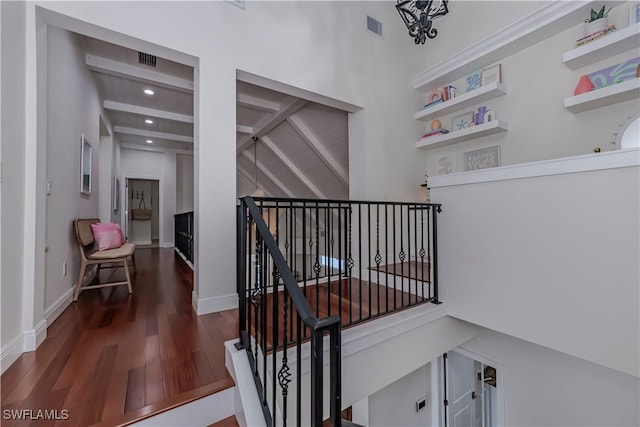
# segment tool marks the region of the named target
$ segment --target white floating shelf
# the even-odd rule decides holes
[[[461,110],[467,107],[487,101],[506,94],[506,87],[500,83],[494,82],[458,96],[445,102],[437,104],[431,107],[427,108],[415,113],[415,118],[418,120],[427,121],[438,116],[443,116],[453,112]]]
[[[573,113],[578,113],[638,98],[640,95],[640,78],[635,78],[603,88],[594,90],[589,92],[567,98],[564,101],[564,106]]]
[[[622,29],[609,34],[597,40],[564,53],[563,56],[563,61],[569,68],[573,70],[584,67],[617,54],[633,49],[637,49],[640,44],[640,23],[636,23]]]
[[[416,143],[416,148],[423,149],[428,149],[435,148],[470,140],[507,131],[508,127],[507,123],[497,120],[491,122],[475,126],[462,130],[441,135],[424,138]]]
[[[575,1],[552,1],[530,15],[526,16],[496,33],[469,46],[453,56],[419,73],[412,78],[412,82],[415,89],[426,92],[435,88],[443,86],[476,71],[486,67],[564,31],[582,21],[593,5],[591,1]],[[597,2],[597,8],[603,5],[607,7],[616,6],[620,2],[606,0]]]

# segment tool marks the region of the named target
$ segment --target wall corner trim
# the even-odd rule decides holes
[[[238,308],[238,296],[236,293],[210,298],[200,299],[199,300],[194,290],[193,295],[193,301],[194,309],[198,315],[208,314],[226,310]]]
[[[47,325],[47,321],[43,318],[36,326],[34,329],[28,330],[24,332],[23,345],[23,352],[32,351],[36,350],[37,348],[42,342],[46,337]]]

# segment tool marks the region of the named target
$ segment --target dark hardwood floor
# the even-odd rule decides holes
[[[136,254],[137,272],[134,276],[133,294],[129,295],[125,286],[84,291],[76,304],[72,303],[47,330],[47,338],[35,352],[24,353],[0,378],[2,410],[32,409],[35,417],[37,410],[58,410],[58,420],[13,421],[2,418],[2,426],[61,426],[116,425],[234,386],[224,364],[224,342],[237,337],[237,309],[196,317],[191,305],[192,272],[172,249],[137,249]],[[100,273],[103,278],[115,272],[107,270]]]

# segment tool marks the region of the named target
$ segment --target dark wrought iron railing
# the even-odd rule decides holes
[[[244,197],[238,209],[238,286],[241,342],[247,352],[268,425],[322,425],[323,391],[323,336],[329,332],[330,385],[329,390],[329,415],[333,426],[340,426],[341,342],[341,327],[357,324],[393,312],[427,302],[438,303],[437,270],[437,218],[441,209],[439,204],[267,198]],[[310,372],[303,368],[303,346],[309,341],[310,355]],[[309,375],[310,390],[303,390],[307,383],[302,378]],[[295,405],[290,404],[288,396],[295,396]]]
[[[194,226],[193,211],[191,211],[174,215],[175,225],[175,246],[185,257],[188,261],[193,262],[193,253],[194,243],[193,239],[194,233]]]

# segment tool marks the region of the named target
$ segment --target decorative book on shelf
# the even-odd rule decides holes
[[[434,129],[426,133],[422,136],[423,139],[426,138],[437,135],[445,134],[449,133],[449,130],[442,128],[436,128],[438,129]]]

